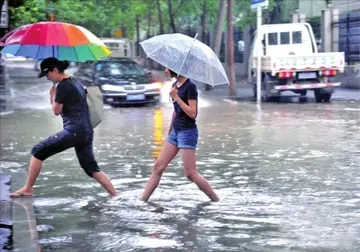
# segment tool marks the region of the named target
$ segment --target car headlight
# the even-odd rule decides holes
[[[157,82],[154,83],[145,85],[146,89],[148,90],[161,89],[162,85],[161,83]]]
[[[101,89],[103,89],[105,91],[114,91],[123,92],[125,91],[123,87],[122,86],[118,86],[109,84],[103,84],[105,85],[101,85]]]

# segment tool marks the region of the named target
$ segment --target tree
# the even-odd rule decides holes
[[[158,15],[159,19],[160,31],[159,29],[160,34],[163,34],[164,32],[164,26],[163,22],[162,11],[161,7],[160,0],[156,0]]]
[[[202,6],[201,23],[201,34],[200,38],[201,38],[200,40],[204,43],[206,43],[206,16],[207,12],[206,5],[207,0],[203,0]]]
[[[234,63],[234,49],[233,28],[233,0],[227,0],[227,48],[228,52],[227,63],[229,82],[229,96],[236,96],[236,81]]]
[[[172,30],[173,33],[176,33],[176,28],[174,19],[174,15],[175,13],[173,11],[172,4],[172,0],[168,0],[168,10],[170,21],[170,23]]]
[[[217,20],[216,32],[214,46],[213,46],[215,54],[219,57],[222,40],[222,35],[224,22],[226,14],[226,0],[219,0],[219,6]]]
[[[15,8],[13,7],[9,7],[11,20],[10,24],[10,28],[13,29],[20,26],[31,23],[36,23],[34,22],[49,20],[49,18],[46,12],[46,1],[44,0],[28,0],[22,5]]]

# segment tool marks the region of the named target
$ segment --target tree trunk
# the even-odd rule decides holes
[[[152,18],[150,10],[148,13],[148,21],[147,34],[147,38],[150,38],[151,36],[151,26]],[[149,58],[147,58],[147,68],[150,70],[152,70],[153,66],[153,61]]]
[[[208,0],[203,0],[202,10],[201,21],[201,35],[200,39],[203,43],[207,44],[206,41],[206,1]]]
[[[151,29],[151,25],[152,19],[151,12],[148,12],[147,19],[148,17],[148,21],[147,34],[147,38],[150,38],[151,34],[150,36]]]
[[[164,34],[164,27],[163,23],[162,12],[160,2],[160,0],[156,0],[157,7],[159,19],[160,30],[160,34]]]
[[[226,0],[219,0],[219,1],[218,20],[216,30],[216,34],[214,44],[214,51],[215,53],[219,58],[221,46],[222,40],[222,35],[224,22],[226,14]]]
[[[227,63],[229,82],[229,96],[236,96],[236,80],[235,76],[234,59],[234,47],[233,30],[233,26],[232,22],[233,16],[233,0],[227,0],[227,46],[228,58],[227,56],[228,61]]]
[[[207,43],[206,34],[206,11],[207,13],[206,5],[206,1],[208,0],[203,0],[203,6],[201,18],[201,41],[206,44],[209,44]],[[212,89],[212,86],[207,84],[205,84],[205,91],[208,91]]]
[[[276,4],[272,11],[269,11],[268,14],[268,18],[267,23],[270,24],[274,24],[281,23],[281,10],[282,0],[274,0],[275,4]]]
[[[174,20],[174,16],[175,15],[172,15],[176,13],[173,13],[172,5],[172,1],[171,3],[172,0],[168,0],[168,8],[169,12],[170,24],[173,33],[176,33],[176,28]]]
[[[136,17],[136,41],[137,39],[136,48],[136,56],[140,56],[140,43],[139,45],[140,41],[140,22],[139,17]]]

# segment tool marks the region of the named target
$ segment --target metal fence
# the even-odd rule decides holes
[[[338,23],[339,29],[339,51],[345,52],[345,58],[347,63],[350,64],[360,63],[360,11],[353,11],[355,12],[350,12],[344,15],[341,15]]]

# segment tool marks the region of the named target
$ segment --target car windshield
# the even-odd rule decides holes
[[[96,65],[97,72],[101,75],[106,76],[130,75],[144,75],[146,74],[142,68],[137,64],[134,62],[101,62]]]

